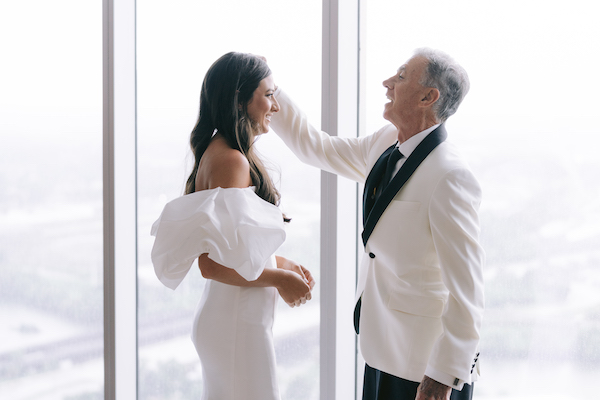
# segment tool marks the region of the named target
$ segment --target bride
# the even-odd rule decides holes
[[[160,217],[153,225],[152,234],[156,237],[152,253],[152,259],[157,276],[166,286],[175,289],[183,279],[196,257],[203,277],[208,279],[194,319],[192,339],[201,360],[204,386],[201,399],[212,400],[279,400],[272,332],[273,319],[278,294],[292,307],[301,305],[311,298],[311,291],[315,283],[309,271],[299,264],[274,254],[286,238],[283,226],[285,217],[278,207],[280,196],[260,159],[254,151],[253,142],[257,136],[268,132],[272,114],[280,109],[274,96],[275,86],[270,69],[262,58],[250,54],[228,53],[217,60],[206,74],[201,91],[199,118],[191,134],[190,143],[196,162],[186,185],[186,195],[172,201],[166,205]]]

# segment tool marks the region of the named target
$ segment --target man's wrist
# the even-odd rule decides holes
[[[418,388],[418,393],[423,397],[429,399],[444,399],[448,398],[452,388],[449,386],[439,382],[425,375],[422,381]]]
[[[438,382],[457,390],[461,390],[463,386],[466,382],[465,381],[454,376],[436,369],[428,365],[425,372],[425,376],[426,376]]]

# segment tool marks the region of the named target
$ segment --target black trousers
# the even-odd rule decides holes
[[[409,381],[383,372],[366,365],[365,369],[363,391],[363,400],[415,400],[418,386],[420,382]],[[473,392],[473,385],[469,385],[465,384],[460,392],[453,388],[450,399],[453,400],[471,400]]]

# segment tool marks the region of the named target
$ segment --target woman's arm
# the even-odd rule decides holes
[[[278,268],[265,268],[260,276],[255,281],[247,281],[234,270],[224,266],[208,258],[208,254],[205,253],[200,256],[198,260],[201,273],[204,278],[235,286],[248,287],[273,287],[277,288],[281,296],[286,303],[292,307],[300,305],[311,299],[311,291],[314,284],[314,280],[310,274],[310,272],[299,265],[282,257],[277,256],[277,260]]]
[[[200,255],[198,261],[199,267],[203,277],[231,285],[247,287],[276,287],[284,300],[292,307],[301,305],[310,299],[310,294],[314,281],[309,272],[299,265],[282,257],[277,257],[277,268],[265,268],[260,276],[255,281],[247,281],[234,270],[218,263],[208,258],[208,253]],[[217,187],[228,188],[246,188],[250,183],[250,167],[247,159],[240,151],[220,146],[218,157],[214,157],[205,168],[209,168],[208,181],[209,190]]]

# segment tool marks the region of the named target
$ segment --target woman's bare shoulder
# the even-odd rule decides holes
[[[237,187],[244,188],[251,185],[250,170],[250,166],[247,158],[239,150],[233,149],[221,141],[214,141],[207,149],[203,156],[203,159],[199,167],[198,175],[205,183],[203,188],[210,189],[220,187]]]

